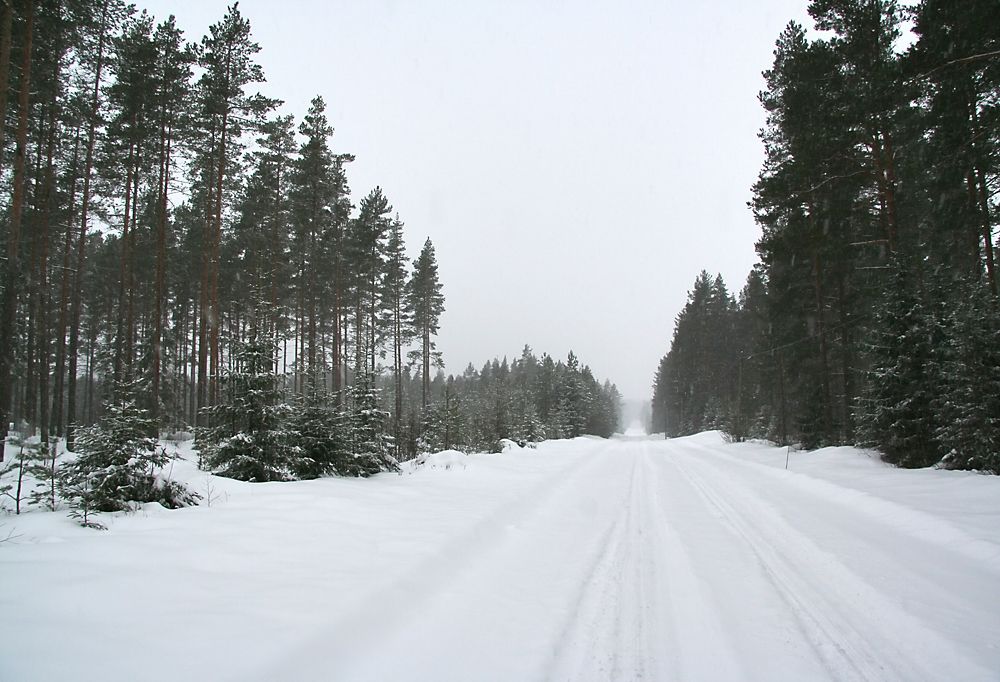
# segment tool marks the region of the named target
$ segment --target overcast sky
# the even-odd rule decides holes
[[[483,2],[242,0],[239,8],[250,20],[268,82],[262,91],[285,101],[284,111],[300,116],[317,93],[326,98],[336,151],[356,154],[348,175],[355,203],[379,184],[404,222],[411,257],[429,236],[436,248],[446,301],[439,342],[449,373],[497,356],[516,357],[525,343],[559,358],[571,349],[601,377],[613,380],[628,399],[648,398],[656,364],[668,348],[675,318],[698,271],[720,272],[732,290],[738,291],[755,259],[753,245],[759,233],[745,204],[764,155],[756,135],[764,120],[756,98],[778,34],[790,18],[806,22],[806,0],[767,0],[564,2],[526,1]],[[138,0],[160,20],[173,12],[189,40],[198,39],[225,14],[226,2]]]

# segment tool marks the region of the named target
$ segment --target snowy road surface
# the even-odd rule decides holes
[[[253,486],[190,474],[192,486],[216,487],[213,506],[170,513],[158,510],[112,519],[108,533],[79,530],[52,514],[30,514],[18,521],[19,542],[0,548],[1,609],[9,616],[0,643],[0,679],[7,680],[435,680],[1000,680],[1000,490],[997,478],[954,472],[894,470],[847,448],[794,455],[791,471],[783,471],[784,451],[760,445],[728,445],[716,433],[669,441],[640,438],[561,441],[498,456],[438,458],[441,466],[364,481],[330,480]]]

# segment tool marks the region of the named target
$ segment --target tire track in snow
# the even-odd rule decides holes
[[[696,457],[712,457],[709,448],[697,448],[699,456],[678,448],[672,452],[668,460],[734,534],[746,544],[773,586],[795,615],[802,631],[833,680],[883,682],[936,679],[938,669],[927,661],[927,656],[955,661],[952,680],[995,680],[995,675],[965,660],[950,643],[937,636],[847,569],[836,557],[822,550],[809,538],[789,525],[770,504],[736,485],[696,470],[706,467]]]
[[[525,555],[518,543],[531,541],[533,536],[516,533],[512,529],[546,525],[537,521],[546,512],[578,502],[577,494],[586,487],[585,481],[610,463],[607,449],[615,447],[615,442],[604,442],[573,463],[550,474],[475,522],[471,527],[446,542],[430,556],[410,567],[389,585],[381,585],[367,594],[349,611],[338,616],[334,622],[304,647],[301,655],[285,657],[296,679],[375,679],[366,670],[367,663],[375,660],[393,638],[414,628],[425,613],[443,598],[451,598],[456,580],[471,580],[480,585],[478,592],[487,593],[496,586],[483,576],[493,576],[499,566],[513,566]],[[610,519],[599,519],[598,548],[606,547],[613,539],[624,515],[623,511]],[[315,650],[325,651],[321,661],[316,660]],[[289,669],[284,664],[274,670]],[[593,562],[599,562],[599,550]],[[260,679],[272,679],[271,674]]]
[[[961,526],[919,507],[880,497],[878,487],[868,493],[802,472],[789,471],[739,457],[730,450],[690,441],[685,446],[703,454],[696,461],[742,489],[769,491],[769,503],[782,519],[836,557],[856,576],[882,593],[884,597],[930,629],[945,636],[961,657],[979,660],[982,667],[997,668],[996,652],[1000,641],[1000,615],[995,608],[991,626],[968,628],[969,619],[979,618],[984,604],[1000,601],[1000,544],[975,538]],[[915,474],[899,471],[891,474],[904,478]],[[948,636],[961,631],[961,637]]]
[[[627,445],[632,462],[626,513],[578,590],[577,607],[570,614],[559,640],[554,664],[541,679],[550,680],[691,680],[704,679],[737,680],[746,678],[730,643],[722,618],[683,541],[666,512],[661,497],[668,488],[661,469],[653,465],[649,442],[635,441]]]
[[[619,646],[622,635],[622,608],[624,586],[626,582],[626,562],[635,525],[639,460],[633,457],[630,475],[627,502],[608,533],[599,544],[599,549],[574,595],[572,608],[565,619],[554,647],[553,658],[548,669],[541,677],[545,680],[624,680],[630,678],[623,675],[619,652]]]
[[[747,460],[730,453],[699,443],[684,443],[683,448],[706,453],[713,468],[723,465],[727,471],[740,470],[751,476],[779,485],[786,485],[807,492],[811,499],[823,501],[849,512],[861,510],[896,532],[930,545],[927,549],[933,552],[946,551],[975,562],[1000,577],[1000,545],[974,537],[941,517],[922,511],[828,480]]]
[[[654,475],[648,476],[644,497],[647,501],[646,524],[650,530],[652,551],[658,554],[657,560],[648,563],[649,579],[654,585],[652,603],[656,605],[655,615],[668,615],[667,623],[659,626],[662,650],[659,675],[653,679],[698,680],[702,679],[725,680],[741,680],[746,678],[731,645],[718,606],[711,597],[711,587],[702,579],[682,537],[673,526],[677,521],[668,515],[662,497],[671,485],[660,466],[654,466],[649,441],[643,444],[642,458]]]

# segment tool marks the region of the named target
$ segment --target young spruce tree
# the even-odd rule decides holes
[[[207,427],[199,429],[198,442],[205,466],[220,475],[246,481],[276,481],[293,479],[300,465],[301,451],[294,444],[288,425],[291,414],[291,407],[282,401],[274,370],[274,343],[259,333],[237,346],[234,367],[223,375],[223,400],[219,404],[202,409]]]
[[[148,435],[153,428],[148,411],[138,407],[136,400],[137,383],[117,387],[115,394],[118,398],[106,406],[106,415],[99,425],[81,430],[76,441],[77,458],[61,467],[58,484],[61,494],[70,501],[73,516],[81,519],[84,525],[94,525],[89,518],[92,513],[131,510],[137,503],[158,502],[167,507],[174,508],[193,504],[198,496],[164,475],[164,468],[172,459],[155,439]]]

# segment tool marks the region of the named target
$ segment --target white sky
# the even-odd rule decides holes
[[[336,151],[356,154],[348,173],[354,202],[380,184],[404,222],[411,257],[429,236],[435,244],[446,301],[439,342],[449,372],[460,373],[470,361],[478,367],[494,356],[516,357],[525,343],[559,358],[572,348],[599,378],[611,378],[627,398],[648,398],[656,364],[668,348],[675,318],[698,271],[721,272],[731,289],[738,292],[755,257],[752,245],[759,234],[746,203],[764,154],[756,134],[764,120],[756,98],[779,31],[793,18],[808,25],[804,0],[719,0],[704,3],[645,0],[609,2],[481,1],[305,1],[243,0],[239,8],[250,20],[268,82],[262,92],[285,100],[285,111],[300,116],[316,93],[326,98]],[[160,20],[172,12],[189,40],[197,40],[226,12],[226,3],[209,0],[137,0]]]

